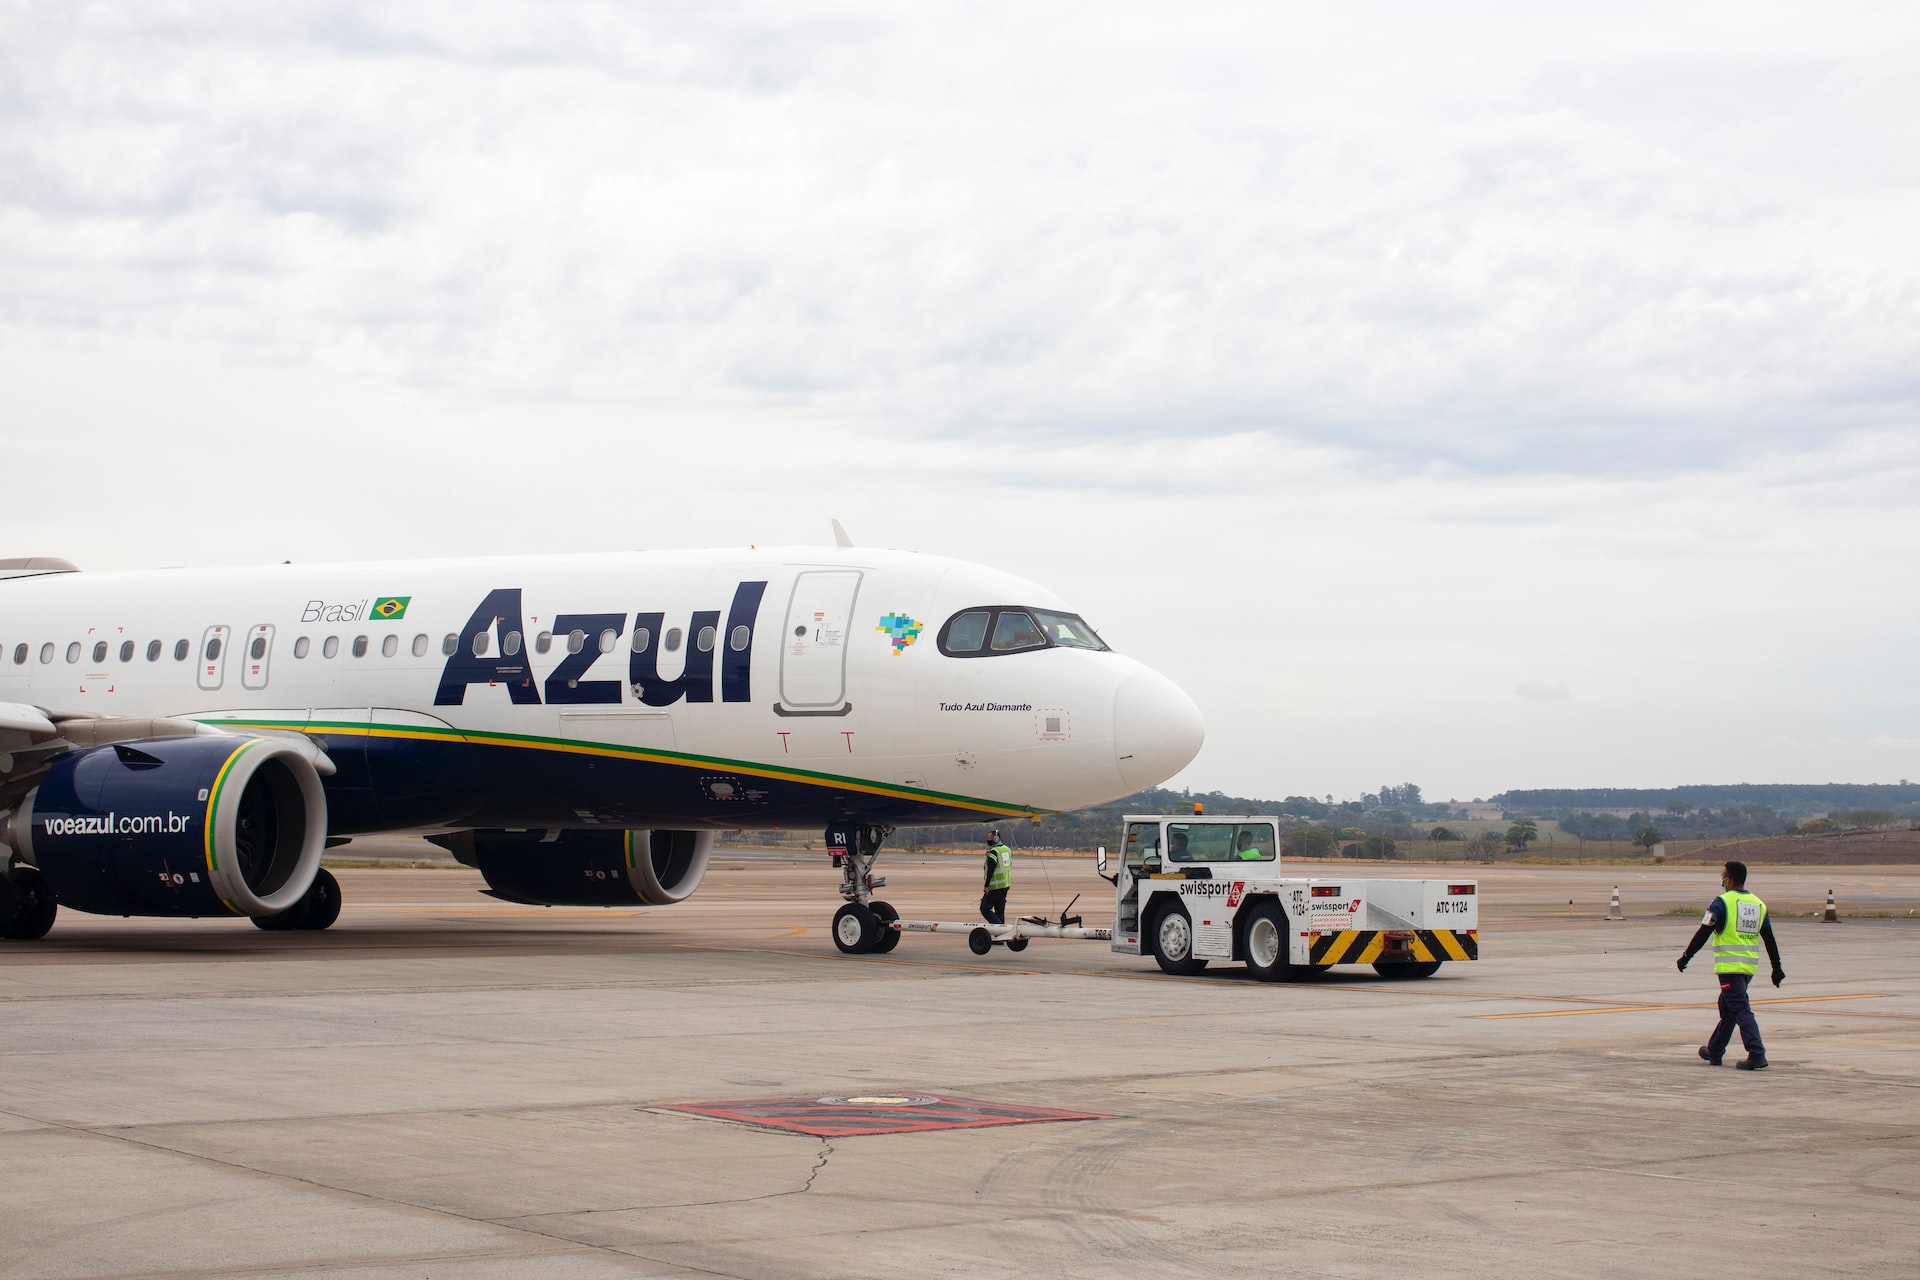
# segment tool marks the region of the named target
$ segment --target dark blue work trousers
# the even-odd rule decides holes
[[[1706,1046],[1711,1059],[1718,1061],[1729,1046],[1736,1026],[1739,1030],[1744,1048],[1750,1057],[1765,1057],[1765,1052],[1757,1022],[1749,1001],[1748,990],[1752,975],[1719,972],[1716,976],[1720,986],[1718,1002],[1719,1020]]]
[[[1006,888],[986,889],[981,900],[980,908],[983,919],[991,924],[1004,924],[1004,911],[1009,890]]]

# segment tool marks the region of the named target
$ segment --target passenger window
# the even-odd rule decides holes
[[[337,636],[329,636],[324,639],[322,649],[323,657],[329,659],[335,658],[339,650],[339,640]]]
[[[568,633],[567,640],[567,650],[569,654],[578,654],[583,651],[585,644],[585,634],[583,630],[575,629]]]
[[[452,657],[458,650],[458,635],[450,633],[444,637],[442,644],[442,652],[444,656]]]
[[[716,634],[716,629],[711,626],[705,626],[699,631],[696,641],[696,646],[700,652],[711,652],[714,647]]]
[[[681,646],[683,634],[679,628],[672,628],[667,631],[665,639],[665,647],[668,652],[677,652]]]
[[[40,654],[40,662],[43,664],[50,664],[53,660],[55,652],[55,645],[51,641],[43,644]]]
[[[746,625],[737,625],[731,630],[729,644],[731,649],[736,652],[744,651],[747,647],[751,636],[751,630]]]
[[[306,636],[301,636],[296,639],[293,649],[293,654],[296,659],[303,659],[308,656],[311,647],[310,638]]]
[[[177,641],[174,647],[174,660],[179,661],[186,661],[190,652],[190,645],[188,640],[183,638]]]
[[[547,631],[543,631],[537,634],[535,642],[535,652],[544,655],[550,651],[552,643],[552,633]]]
[[[128,640],[123,642],[120,649],[119,660],[123,663],[131,662],[136,648],[134,641]]]
[[[1156,865],[1160,862],[1159,832],[1158,823],[1131,823],[1127,828],[1124,861],[1129,867],[1138,868],[1150,863]]]
[[[82,655],[83,647],[80,642],[76,641],[69,644],[66,654],[66,661],[70,664],[78,663]]]
[[[470,648],[473,656],[478,657],[485,657],[489,652],[491,633],[487,631],[482,631],[472,636]]]
[[[160,657],[164,646],[160,640],[156,639],[149,642],[146,651],[146,659],[150,662],[156,662]]]
[[[412,655],[417,658],[421,658],[427,655],[430,642],[428,637],[424,632],[414,637],[411,648]]]
[[[208,640],[205,649],[205,660],[211,662],[217,660],[222,648],[222,642],[217,636]]]
[[[96,664],[104,663],[107,657],[108,645],[107,641],[97,641],[94,647],[92,660]]]
[[[29,650],[29,645],[22,643],[16,646],[13,659],[16,665],[24,665],[27,661]]]
[[[250,660],[259,661],[265,656],[267,644],[264,636],[256,636],[252,639],[249,650]]]
[[[387,658],[392,658],[398,655],[399,639],[397,635],[390,633],[383,638],[381,649],[382,655]]]
[[[362,658],[366,656],[369,646],[369,641],[366,635],[355,636],[352,645],[352,655],[356,658]]]
[[[641,627],[634,630],[631,639],[631,648],[634,653],[645,653],[650,645],[652,637],[649,628]]]
[[[1040,629],[1024,611],[1001,611],[994,628],[991,647],[994,652],[1008,652],[1045,646],[1046,640]]]
[[[601,654],[608,654],[613,652],[617,644],[618,632],[610,628],[602,631],[598,638],[598,649]]]
[[[985,640],[988,622],[990,615],[986,610],[966,612],[955,617],[948,625],[945,643],[947,649],[956,653],[971,653],[978,652]]]
[[[515,656],[520,652],[522,641],[521,633],[517,631],[510,631],[502,640],[502,653],[506,656]]]

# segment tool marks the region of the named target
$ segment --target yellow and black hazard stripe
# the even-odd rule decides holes
[[[1371,963],[1381,959],[1389,936],[1381,931],[1345,930],[1318,935],[1310,943],[1310,963],[1317,966]],[[1406,940],[1405,950],[1392,952],[1393,959],[1405,958],[1422,962],[1478,959],[1477,931],[1422,930],[1398,935]]]
[[[1344,930],[1320,935],[1312,940],[1310,948],[1310,963],[1320,966],[1342,963],[1369,963],[1378,959],[1386,940],[1380,931]]]

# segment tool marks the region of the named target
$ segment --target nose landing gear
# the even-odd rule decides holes
[[[843,872],[839,891],[846,902],[833,917],[832,932],[836,947],[845,954],[885,953],[894,949],[899,940],[898,913],[890,904],[872,897],[872,891],[884,887],[886,880],[871,873],[885,839],[893,833],[894,828],[876,824],[862,824],[827,829],[826,842],[834,863]]]

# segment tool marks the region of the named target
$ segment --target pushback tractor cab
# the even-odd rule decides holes
[[[1370,964],[1382,977],[1430,978],[1444,962],[1478,959],[1477,882],[1469,880],[1376,879],[1344,876],[1300,878],[1281,875],[1279,819],[1265,816],[1195,816],[1133,815],[1124,817],[1123,850],[1117,867],[1110,868],[1105,848],[1098,853],[1098,871],[1115,885],[1116,905],[1111,947],[1122,954],[1150,954],[1168,974],[1194,974],[1213,961],[1241,961],[1254,977],[1269,981],[1306,976],[1339,964]]]

